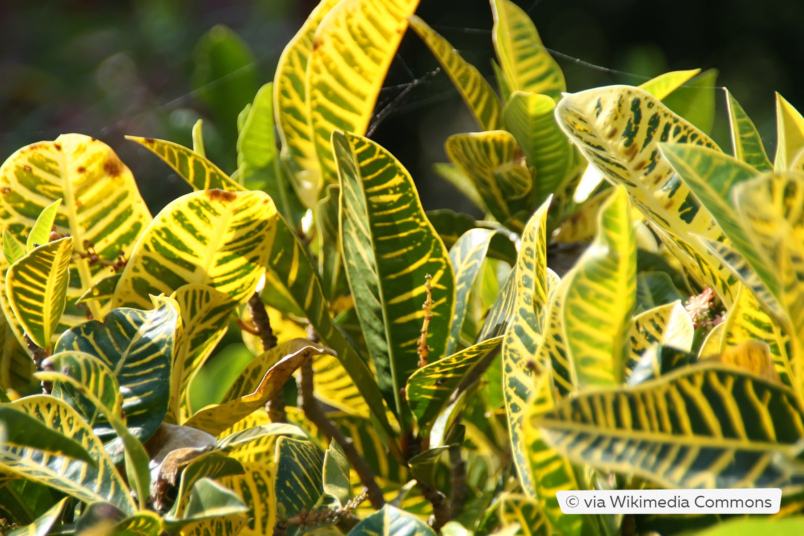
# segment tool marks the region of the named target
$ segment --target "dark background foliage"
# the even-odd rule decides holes
[[[204,119],[208,155],[228,173],[235,167],[236,114],[263,83],[270,81],[282,49],[316,3],[309,0],[113,0],[1,0],[0,15],[0,159],[25,145],[72,131],[92,135],[111,145],[133,171],[153,212],[187,189],[169,169],[123,136],[129,134],[163,138],[190,144],[190,128],[199,117]],[[757,124],[771,156],[775,143],[774,91],[778,91],[799,108],[804,107],[804,3],[799,0],[734,0],[727,2],[692,0],[516,0],[534,19],[544,41],[564,69],[570,92],[613,83],[636,84],[670,69],[718,68],[717,86],[728,86]],[[429,170],[433,162],[444,161],[443,140],[452,133],[477,129],[444,73],[433,73],[436,63],[414,34],[407,34],[379,100],[372,137],[393,152],[409,168],[420,187],[426,209],[447,206],[469,210],[458,193]],[[422,0],[418,14],[449,40],[494,83],[489,61],[492,56],[490,8],[485,0]],[[713,137],[724,147],[729,147],[722,92],[718,90],[718,117]]]

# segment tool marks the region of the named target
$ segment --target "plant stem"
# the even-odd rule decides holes
[[[439,532],[442,526],[450,520],[450,512],[449,505],[444,494],[434,487],[426,484],[417,479],[417,483],[423,495],[433,507],[433,515],[430,520],[429,523],[434,530]]]
[[[313,393],[313,369],[312,362],[308,360],[301,368],[298,383],[300,403],[305,415],[324,435],[340,444],[347,458],[357,473],[366,490],[369,500],[374,508],[379,509],[386,503],[381,490],[375,480],[373,472],[365,460],[358,452],[351,439],[346,437],[337,427],[322,411]]]
[[[430,348],[427,344],[427,340],[429,324],[432,317],[432,307],[433,303],[432,298],[432,286],[431,284],[432,276],[428,274],[425,277],[425,287],[427,296],[426,300],[422,306],[425,312],[421,334],[417,344],[417,349],[419,357],[418,367],[420,368],[425,366],[428,364],[428,360]]]
[[[467,496],[466,471],[466,464],[461,455],[461,444],[450,446],[449,452],[451,469],[451,493],[449,507],[449,512],[452,519],[456,518],[462,513]]]
[[[266,308],[259,294],[255,292],[248,300],[248,307],[257,333],[263,345],[263,351],[267,351],[277,346],[277,339],[274,335]],[[284,390],[280,389],[275,396],[268,401],[267,405],[267,409],[270,420],[274,423],[280,422],[287,423],[287,415],[285,409]]]

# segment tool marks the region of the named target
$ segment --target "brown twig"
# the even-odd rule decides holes
[[[451,469],[451,491],[449,509],[450,516],[453,520],[462,513],[467,496],[466,471],[466,464],[461,455],[461,444],[450,446],[449,452]]]
[[[418,486],[424,496],[432,506],[433,510],[433,514],[429,521],[430,526],[438,533],[443,525],[450,521],[450,516],[449,505],[444,494],[434,487],[417,480]]]
[[[277,339],[273,333],[268,314],[264,304],[258,292],[255,292],[248,301],[248,306],[254,326],[263,346],[263,351],[267,351],[277,346]],[[287,415],[285,409],[284,390],[280,389],[278,393],[268,401],[267,406],[268,414],[271,422],[287,422]]]
[[[421,334],[417,344],[417,349],[419,357],[418,368],[428,365],[428,360],[430,348],[427,344],[427,340],[429,324],[432,317],[432,308],[433,304],[432,297],[432,286],[431,284],[432,276],[428,274],[425,277],[425,286],[427,297],[422,307],[425,311]]]
[[[301,368],[298,380],[299,401],[305,415],[324,435],[340,444],[347,458],[357,473],[366,490],[369,500],[374,508],[379,509],[386,503],[381,490],[375,480],[373,472],[365,460],[358,452],[351,439],[346,437],[334,423],[328,419],[321,409],[318,402],[313,393],[313,370],[312,363],[309,359]]]

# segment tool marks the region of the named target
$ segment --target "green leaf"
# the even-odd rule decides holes
[[[515,304],[510,322],[506,328],[502,346],[503,390],[513,457],[522,487],[529,496],[535,496],[533,477],[527,464],[527,450],[521,435],[523,417],[532,391],[533,384],[531,371],[528,366],[542,340],[548,304],[548,286],[551,278],[548,274],[546,251],[546,219],[551,200],[548,199],[531,218],[523,233],[516,268],[516,279]]]
[[[244,188],[231,179],[213,163],[201,155],[179,144],[163,140],[131,136],[125,136],[128,140],[136,142],[148,149],[158,156],[197,190],[221,189],[227,191],[238,191]]]
[[[428,219],[444,243],[446,247],[451,249],[460,237],[467,232],[475,228],[475,219],[470,215],[463,213],[457,213],[448,209],[436,209],[426,213]]]
[[[545,94],[556,100],[560,98],[562,92],[567,89],[562,71],[544,46],[534,24],[525,11],[509,0],[492,0],[491,5],[494,19],[493,38],[494,46],[507,83],[512,91],[520,90],[538,94]]]
[[[113,372],[123,391],[123,407],[131,434],[143,441],[147,440],[160,425],[166,413],[170,394],[169,382],[171,363],[176,341],[179,312],[171,301],[163,298],[155,298],[156,309],[145,311],[130,309],[115,309],[102,322],[94,320],[63,333],[55,345],[55,353],[71,351],[83,352],[97,357]]]
[[[670,276],[664,272],[645,272],[639,273],[639,266],[637,269],[636,312],[640,312],[671,303],[675,301],[684,299],[684,297],[675,286]]]
[[[793,163],[794,158],[804,145],[804,117],[785,99],[777,92],[776,97],[777,131],[777,149],[774,162],[774,169],[777,171],[783,171],[790,168]]]
[[[323,492],[337,499],[342,508],[349,501],[352,497],[352,492],[350,482],[350,464],[340,445],[336,441],[331,441],[329,447],[325,453],[322,472]]]
[[[315,445],[309,441],[299,440],[284,437],[277,440],[276,473],[274,480],[274,493],[278,518],[284,520],[298,515],[304,510],[309,511],[316,503],[323,492],[323,473],[324,453]],[[299,527],[290,526],[287,535],[292,536],[299,532]]]
[[[301,219],[304,209],[292,188],[287,182],[279,163],[274,132],[273,83],[268,83],[261,87],[255,96],[237,140],[238,164],[239,179],[246,189],[265,191],[274,201],[278,210],[288,221],[297,222]]]
[[[480,333],[478,336],[478,341],[484,341],[504,334],[512,317],[516,302],[517,283],[516,264],[510,272],[497,297],[487,315]]]
[[[421,304],[426,301],[425,276],[432,276],[433,296],[432,316],[426,343],[431,349],[433,361],[444,356],[454,307],[454,275],[443,244],[424,214],[414,184],[408,173],[392,155],[370,140],[350,134],[335,132],[333,136],[333,150],[336,154],[341,185],[341,210],[340,235],[347,275],[361,325],[383,395],[404,425],[409,420],[407,407],[400,398],[400,390],[418,364],[417,346],[425,313]]]
[[[318,267],[322,278],[326,298],[331,301],[335,300],[346,292],[348,285],[340,250],[339,235],[340,186],[336,185],[331,185],[326,188],[326,194],[318,203],[315,208],[316,224],[321,237]]]
[[[436,467],[441,459],[443,454],[447,453],[453,445],[443,445],[428,449],[411,458],[408,462],[412,474],[417,480],[417,481],[429,486],[435,486],[436,484],[434,477]]]
[[[760,136],[754,124],[737,101],[728,90],[724,88],[726,93],[732,143],[735,157],[760,172],[772,171],[773,167],[769,160]]]
[[[457,349],[461,332],[469,306],[470,295],[478,275],[483,267],[490,243],[496,232],[486,229],[471,229],[462,235],[450,250],[449,254],[451,263],[455,272],[455,306],[450,325],[450,332],[446,347],[445,356],[451,356]]]
[[[448,156],[472,181],[489,210],[497,220],[517,232],[521,232],[525,223],[519,213],[528,209],[532,181],[529,171],[516,161],[517,143],[513,136],[505,131],[490,131],[481,133],[457,134],[447,139],[445,147]]]
[[[318,353],[333,353],[328,349],[310,342],[299,348],[296,339],[275,348],[267,353],[275,352],[285,356],[265,371],[256,386],[253,382],[237,381],[229,391],[221,404],[209,406],[195,413],[185,424],[205,431],[214,435],[218,435],[227,428],[265,404],[279,392],[290,377],[303,363]],[[239,378],[250,378],[256,369],[248,368]]]
[[[101,319],[110,308],[99,301],[76,307],[74,301],[88,289],[109,275],[109,267],[103,262],[93,262],[88,247],[103,261],[116,262],[121,251],[127,259],[139,236],[152,219],[141,197],[131,172],[107,145],[87,136],[69,133],[52,142],[42,142],[22,148],[9,158],[0,169],[0,186],[6,194],[0,197],[0,212],[4,230],[22,244],[44,207],[59,199],[65,200],[54,221],[58,234],[72,237],[76,253],[83,253],[70,263],[70,285],[67,291],[67,305],[58,332],[86,321],[88,316]],[[25,345],[21,328],[14,318],[4,291],[0,295],[0,304],[21,344]],[[0,257],[0,288],[5,288],[6,262]]]
[[[793,446],[804,434],[801,411],[792,390],[720,364],[710,364],[705,366],[688,367],[634,387],[587,391],[566,400],[553,411],[542,417],[538,423],[547,442],[572,461],[587,464],[600,469],[635,474],[664,487],[680,488],[784,487],[791,482],[788,473],[773,462],[776,456],[792,453]]]
[[[247,512],[247,508],[234,492],[209,478],[205,477],[196,481],[190,491],[189,499],[181,520],[182,524],[192,521],[216,517],[222,517]]]
[[[427,525],[412,515],[391,505],[385,505],[381,510],[368,516],[350,531],[348,536],[435,536],[435,532]]]
[[[692,69],[694,70],[676,71],[665,73],[650,80],[638,86],[660,100],[664,100],[667,97],[672,94],[679,88],[686,84],[686,82],[700,73],[701,69]]]
[[[78,412],[59,399],[45,395],[36,395],[23,398],[14,402],[11,407],[27,414],[60,434],[71,438],[87,450],[95,461],[95,466],[76,461],[70,461],[61,456],[10,444],[0,447],[0,470],[56,489],[87,503],[102,501],[109,502],[127,513],[133,513],[136,507],[127,488],[110,459],[105,452],[103,444]]]
[[[34,225],[29,233],[26,245],[27,252],[30,252],[38,246],[46,244],[50,241],[50,233],[55,221],[58,211],[63,199],[58,199],[49,205],[41,212]]]
[[[70,276],[69,267],[73,250],[73,237],[66,237],[35,248],[9,267],[6,277],[6,292],[11,310],[27,334],[36,345],[42,348],[50,348],[52,336],[56,333],[67,302],[67,291]]]
[[[534,176],[533,186],[530,193],[531,205],[540,206],[548,196],[559,191],[565,182],[581,174],[587,163],[557,124],[554,113],[555,101],[547,95],[514,91],[507,102],[503,112],[504,127],[511,132],[527,158],[527,165],[533,170]]]
[[[562,282],[566,287],[563,299],[563,320],[574,383],[579,388],[594,385],[616,385],[622,382],[628,353],[628,335],[635,306],[636,280],[636,244],[628,197],[624,188],[618,188],[602,207],[599,215],[598,234],[595,240],[579,259],[575,267]]]
[[[329,413],[330,418],[345,436],[352,439],[358,452],[366,461],[376,476],[389,485],[399,486],[406,483],[410,478],[408,467],[400,462],[393,456],[389,456],[388,446],[380,431],[373,425],[373,421],[367,418],[347,414],[339,412]]]
[[[276,523],[276,503],[273,499],[274,487],[274,463],[243,462],[244,475],[233,475],[220,478],[220,483],[236,492],[249,509],[246,515],[250,520],[248,526],[258,534],[271,534]],[[264,501],[263,497],[270,497]]]
[[[226,192],[218,190],[207,190],[182,196],[166,206],[153,221],[141,238],[125,268],[116,289],[113,303],[115,307],[123,306],[150,307],[150,295],[168,294],[189,283],[208,285],[227,295],[236,302],[243,302],[250,297],[263,274],[278,216],[274,205],[269,196],[262,192]]]
[[[227,140],[234,141],[236,134],[236,120],[239,113],[257,91],[257,77],[256,60],[248,46],[236,33],[226,26],[219,24],[214,26],[199,39],[193,52],[193,60],[194,66],[192,79],[194,92],[206,105],[214,115],[218,130],[222,131]]]
[[[166,520],[175,521],[185,518],[191,499],[194,495],[195,484],[205,479],[219,479],[223,477],[243,474],[244,470],[243,465],[235,459],[215,451],[211,451],[196,458],[187,465],[182,472],[176,501],[168,514],[165,516]],[[202,484],[202,492],[205,487],[207,492],[213,497],[217,496],[219,490]],[[232,504],[232,494],[227,494],[219,498],[225,503]],[[199,499],[203,500],[205,493],[196,498],[194,509],[197,508]]]
[[[315,206],[321,186],[321,172],[310,128],[309,89],[307,82],[307,68],[314,46],[314,37],[321,21],[340,0],[323,0],[314,8],[296,34],[285,47],[279,59],[274,80],[274,97],[276,104],[276,124],[282,146],[280,158],[289,171],[289,175],[302,202],[308,208]]]
[[[120,279],[121,275],[119,272],[115,274],[102,279],[97,283],[88,288],[75,302],[76,305],[94,300],[98,300],[105,304],[111,301],[113,297],[115,288]]]
[[[11,445],[23,448],[28,448],[85,462],[96,467],[96,463],[85,446],[58,431],[51,428],[24,412],[9,405],[0,405],[0,446]]]
[[[685,350],[654,344],[645,350],[629,372],[627,384],[633,386],[658,378],[680,368],[695,364],[698,360],[696,355]],[[717,335],[718,329],[716,328],[707,336],[707,341]]]
[[[703,132],[709,134],[712,130],[715,117],[715,99],[716,81],[718,72],[715,68],[703,72],[662,100],[663,104]]]
[[[159,536],[163,531],[163,522],[161,517],[154,512],[145,510],[133,515],[127,516],[115,507],[107,503],[95,503],[88,506],[77,520],[75,526],[76,533],[83,534],[101,533],[117,536]]]
[[[12,264],[24,256],[26,252],[25,248],[8,230],[4,230],[2,234],[3,246],[3,251],[5,259],[8,264]]]
[[[185,422],[193,414],[189,402],[190,384],[205,361],[209,357],[225,334],[228,327],[228,319],[237,304],[226,295],[206,285],[188,284],[177,289],[171,297],[177,302],[181,316],[182,334],[173,357],[170,375],[170,400],[167,417],[180,424]]]
[[[53,525],[57,520],[61,514],[64,506],[68,498],[64,498],[57,503],[44,514],[38,518],[31,524],[8,532],[8,536],[46,536],[50,531]]]
[[[453,83],[474,116],[477,122],[483,130],[494,130],[499,128],[501,108],[499,100],[493,89],[474,66],[465,61],[449,42],[427,25],[422,19],[414,15],[407,19],[411,27],[429,48]]]
[[[206,154],[203,137],[203,120],[199,118],[193,126],[192,133],[193,151],[202,157],[206,157]]]
[[[799,517],[791,518],[779,518],[774,516],[772,517],[756,519],[748,518],[731,520],[727,522],[718,524],[718,526],[704,531],[698,532],[698,536],[753,536],[757,534],[770,533],[782,536],[794,536],[804,532],[804,519]]]
[[[406,388],[406,396],[411,409],[425,435],[434,420],[448,404],[449,398],[465,377],[476,367],[485,362],[487,357],[498,348],[503,338],[498,336],[483,341],[452,355],[416,370],[409,378]]]
[[[704,146],[714,150],[719,149],[707,136],[673,113],[650,94],[641,89],[624,86],[610,86],[565,96],[557,107],[556,113],[559,123],[595,167],[613,184],[624,184],[634,204],[654,226],[663,241],[678,258],[689,274],[710,286],[728,306],[732,303],[734,279],[729,268],[713,257],[699,241],[698,236],[718,241],[723,235],[712,217],[678,177],[659,151],[659,142],[673,142]]]

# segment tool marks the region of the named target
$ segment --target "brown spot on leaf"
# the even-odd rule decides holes
[[[149,145],[153,145],[155,142],[156,141],[152,138],[144,138],[144,142]]]
[[[80,166],[77,168],[77,172],[81,174],[85,173],[86,169],[84,166]]]
[[[4,196],[5,195],[11,192],[11,189],[8,187],[3,187],[1,188],[0,189],[0,194],[1,192]]]
[[[634,170],[637,171],[638,171],[646,167],[647,163],[648,163],[647,160],[642,160],[644,161],[641,161],[634,166]]]
[[[26,165],[23,166],[23,170],[27,172],[31,172],[32,170],[31,166],[26,164]]]
[[[322,41],[323,41],[321,37],[319,36],[314,39],[312,50],[313,51],[317,50],[323,43]]]
[[[104,164],[104,169],[107,174],[112,177],[116,177],[120,175],[123,171],[123,164],[116,155],[110,155],[110,157]]]
[[[62,149],[62,148],[61,144],[57,143],[54,143],[54,148],[55,146],[56,150],[61,151]]]
[[[230,192],[217,189],[213,189],[206,191],[207,196],[212,200],[217,200],[225,202],[230,202],[235,200],[237,196],[234,192]]]

